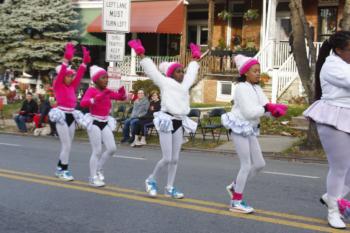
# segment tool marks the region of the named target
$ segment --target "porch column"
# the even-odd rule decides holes
[[[181,39],[180,46],[180,56],[181,64],[186,64],[186,60],[187,42],[187,8],[189,3],[185,0],[183,0],[184,8],[184,14],[183,27]]]
[[[130,68],[130,75],[132,76],[136,76],[136,54],[134,50],[132,49],[131,48],[131,53]],[[137,33],[132,33],[132,39],[136,39],[137,37]]]
[[[267,0],[263,0],[262,13],[261,25],[261,29],[260,36],[261,34],[260,41],[260,48],[261,50],[264,46],[266,42],[265,36],[266,28],[266,18],[267,4]]]
[[[269,0],[269,3],[267,15],[268,15],[266,32],[265,37],[266,43],[271,41],[274,44],[271,46],[269,46],[270,50],[268,54],[275,54],[276,40],[276,15],[278,0]],[[274,65],[274,56],[269,56],[268,67],[269,69],[273,69]]]
[[[208,0],[209,5],[208,8],[209,8],[208,11],[208,49],[210,49],[211,50],[213,46],[213,33],[215,13],[215,0]]]

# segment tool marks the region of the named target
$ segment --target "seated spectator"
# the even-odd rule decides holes
[[[133,107],[133,109],[130,117],[129,118],[125,120],[123,130],[123,136],[122,143],[127,142],[132,143],[134,140],[134,136],[133,134],[131,138],[130,135],[130,129],[132,133],[133,132],[135,123],[139,120],[138,118],[143,116],[146,114],[149,107],[149,102],[147,98],[146,98],[143,90],[139,90],[137,96],[138,96],[137,100],[135,100]]]
[[[26,98],[26,99],[23,103],[19,113],[20,114],[16,115],[14,119],[20,132],[27,132],[26,122],[31,122],[33,118],[34,114],[38,112],[38,107],[37,103],[33,100],[33,96],[32,93],[27,93]]]
[[[153,121],[154,117],[152,113],[160,111],[161,106],[160,104],[161,102],[159,98],[159,94],[156,90],[151,93],[151,99],[149,107],[147,112],[144,116],[139,118],[139,121],[136,122],[134,128],[134,132],[135,138],[132,144],[131,145],[132,147],[136,146],[147,145],[146,140],[147,126],[152,125],[153,125]],[[140,139],[141,136],[141,141]]]
[[[51,106],[48,100],[46,100],[44,95],[39,95],[39,113],[35,114],[33,118],[33,122],[35,123],[35,127],[38,128],[42,128],[42,124],[44,123],[48,123],[48,114],[51,108]]]

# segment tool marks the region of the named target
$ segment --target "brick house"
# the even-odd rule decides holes
[[[187,49],[189,42],[196,42],[205,50],[209,48],[213,52],[202,60],[201,75],[207,77],[192,90],[192,97],[194,102],[226,102],[232,100],[234,89],[233,79],[238,75],[231,61],[231,53],[249,52],[257,57],[262,65],[262,71],[270,74],[273,80],[264,88],[273,101],[277,99],[287,100],[291,97],[301,95],[303,90],[299,80],[293,56],[291,55],[288,41],[291,30],[290,19],[289,0],[165,0],[161,1],[141,0],[134,0],[132,4],[131,33],[127,34],[127,40],[131,38],[141,38],[148,52],[157,62],[165,60],[180,60],[184,63],[188,62]],[[338,29],[339,22],[342,17],[345,0],[304,0],[303,3],[306,17],[313,32],[316,47],[319,48],[321,42]],[[85,20],[84,30],[81,43],[89,45],[93,48],[93,54],[97,54],[98,63],[103,66],[107,65],[104,61],[104,48],[105,35],[101,28],[101,15],[102,1],[73,1],[76,8]],[[117,64],[122,70],[124,83],[131,88],[132,81],[140,79],[142,72],[135,57],[127,47],[125,61]],[[247,15],[246,13],[249,9],[253,9],[253,14]],[[222,17],[226,11],[229,17]]]

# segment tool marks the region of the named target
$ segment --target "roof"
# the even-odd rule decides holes
[[[131,32],[140,33],[154,33],[177,34],[181,34],[183,30],[184,7],[182,0],[172,1],[159,1],[137,2],[131,2]],[[87,32],[92,33],[102,33],[102,15],[100,14],[93,22],[89,24],[87,28]]]

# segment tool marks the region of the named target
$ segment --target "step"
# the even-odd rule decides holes
[[[299,127],[304,127],[308,128],[309,126],[309,120],[303,116],[299,116],[295,117],[292,117],[291,124],[292,126]]]

